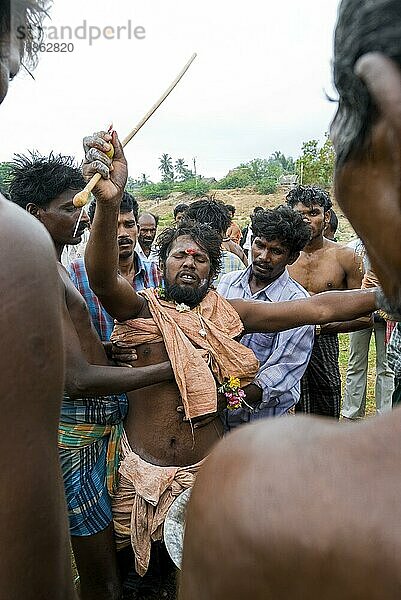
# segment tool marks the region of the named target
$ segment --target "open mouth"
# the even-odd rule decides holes
[[[198,278],[194,275],[190,273],[181,273],[180,275],[179,273],[178,279],[184,283],[190,284],[194,283],[198,281]]]

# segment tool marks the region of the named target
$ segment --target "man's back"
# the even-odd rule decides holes
[[[401,594],[401,510],[399,501],[401,486],[397,465],[401,459],[400,425],[401,411],[364,424],[341,426],[313,418],[297,417],[270,422],[266,421],[243,428],[220,443],[198,475],[187,514],[180,600],[222,600],[229,597],[235,600],[287,600],[292,597],[301,600],[353,600],[358,597],[367,600],[397,600]]]

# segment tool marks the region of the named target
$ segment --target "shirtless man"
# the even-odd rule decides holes
[[[65,245],[79,243],[89,221],[85,212],[74,237],[75,229],[80,211],[72,204],[72,198],[84,185],[84,179],[70,157],[30,155],[17,157],[12,166],[10,190],[11,200],[37,218],[49,232],[57,254],[59,278],[63,294],[62,313],[66,356],[65,393],[61,408],[59,432],[59,448],[69,515],[71,539],[80,579],[81,598],[85,600],[118,599],[121,591],[117,569],[109,493],[112,489],[114,460],[118,461],[118,454],[113,447],[119,426],[128,409],[126,398],[112,395],[171,378],[171,369],[169,363],[137,369],[111,366],[103,345],[91,322],[87,306],[82,296],[74,286],[60,260]]]
[[[138,365],[156,364],[170,356],[178,383],[160,384],[140,393],[129,394],[136,399],[125,423],[123,442],[124,457],[120,469],[119,489],[114,500],[113,511],[118,543],[123,546],[133,540],[137,570],[141,574],[145,573],[149,562],[151,539],[161,539],[164,516],[175,495],[192,483],[200,462],[221,435],[222,429],[217,410],[215,381],[201,356],[207,355],[213,372],[220,382],[229,375],[243,377],[246,383],[252,381],[258,365],[249,353],[245,360],[243,352],[250,350],[232,340],[242,331],[278,331],[296,326],[353,318],[374,310],[373,291],[334,292],[292,302],[278,303],[255,302],[238,299],[226,301],[209,288],[220,265],[221,236],[207,225],[184,222],[179,228],[166,230],[158,240],[165,285],[164,300],[147,290],[139,296],[118,273],[118,253],[116,233],[119,206],[127,175],[126,161],[117,135],[102,132],[84,139],[85,155],[84,172],[87,178],[99,171],[103,177],[95,188],[97,206],[85,257],[87,271],[92,288],[110,314],[120,321],[128,321],[117,326],[113,335],[137,343]],[[198,427],[182,420],[180,416],[183,404],[187,419],[215,413]],[[108,171],[111,163],[106,154],[111,140],[115,148],[113,171]],[[130,530],[131,521],[139,526],[134,530]],[[150,481],[156,489],[149,493]]]
[[[325,226],[329,223],[332,205],[328,193],[320,188],[312,186],[297,186],[287,194],[287,204],[302,215],[311,228],[311,239],[295,262],[287,268],[292,278],[303,286],[311,295],[328,290],[339,290],[361,288],[362,275],[354,252],[350,249],[324,237]],[[311,359],[301,382],[301,399],[295,410],[307,413],[317,414],[339,418],[341,397],[341,381],[338,362],[339,350],[337,332],[355,331],[367,327],[369,323],[367,318],[351,322],[333,323],[321,329],[317,328]]]
[[[2,548],[0,566],[1,596],[10,600],[35,600],[39,598],[57,600],[72,600],[76,598],[72,578],[65,500],[57,450],[57,430],[64,378],[63,336],[61,323],[61,295],[54,252],[49,236],[33,218],[4,199],[0,194],[1,309],[0,314],[0,334],[3,346],[0,382],[1,414],[0,454],[1,458],[0,481],[0,543]],[[44,3],[37,0],[0,3],[0,104],[6,97],[10,80],[17,74],[22,58],[29,67],[37,57],[31,53],[29,23],[42,23]],[[24,26],[28,34],[25,40],[17,40],[17,26]]]
[[[398,600],[401,594],[401,538],[399,525],[401,518],[399,465],[401,460],[401,412],[398,408],[388,415],[345,427],[311,418],[298,418],[262,423],[236,432],[218,447],[199,476],[191,498],[186,528],[180,600],[244,600],[331,599]],[[339,9],[334,60],[335,77],[340,97],[338,114],[334,122],[337,157],[336,192],[340,204],[349,208],[353,226],[364,225],[370,252],[380,258],[382,280],[395,299],[401,286],[400,267],[395,271],[394,253],[400,256],[397,242],[401,215],[400,168],[401,44],[401,17],[399,0],[343,0]]]

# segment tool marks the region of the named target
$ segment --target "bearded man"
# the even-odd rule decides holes
[[[148,392],[130,393],[130,411],[126,420],[119,488],[114,500],[114,520],[118,546],[122,547],[132,543],[138,572],[145,573],[149,563],[151,541],[161,539],[164,516],[175,496],[192,483],[201,462],[222,434],[222,426],[217,410],[217,387],[231,377],[239,378],[243,386],[254,379],[258,364],[251,351],[234,340],[241,332],[278,331],[296,326],[349,319],[371,312],[375,306],[375,293],[368,290],[342,293],[333,292],[291,302],[269,303],[238,299],[226,301],[210,288],[220,266],[221,235],[207,225],[184,222],[179,228],[166,230],[158,241],[165,286],[162,294],[147,290],[138,294],[118,272],[117,222],[121,197],[127,179],[127,164],[117,135],[102,132],[84,139],[85,154],[84,173],[87,178],[99,171],[103,177],[95,188],[96,211],[85,256],[85,261],[91,287],[109,313],[120,322],[113,334],[114,338],[137,344],[137,366],[156,364],[169,357],[176,381],[149,387]],[[113,168],[107,154],[111,142],[115,149]]]

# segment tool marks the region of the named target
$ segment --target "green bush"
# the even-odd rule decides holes
[[[208,193],[210,189],[210,185],[206,182],[193,178],[179,183],[175,185],[174,189],[191,195],[195,197],[199,197],[204,195]]]
[[[224,178],[218,182],[218,183],[215,187],[219,189],[225,189],[242,188],[246,187],[252,183],[252,180],[248,172],[242,172],[238,171],[228,175]]]
[[[164,199],[173,191],[174,187],[172,183],[168,182],[163,182],[155,184],[151,184],[144,186],[140,189],[140,195],[146,199],[152,199],[150,200],[160,199]]]
[[[276,192],[278,188],[277,180],[273,178],[264,178],[257,183],[257,190],[259,194],[261,194],[265,195],[272,194]]]

